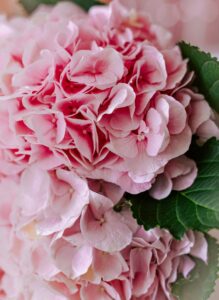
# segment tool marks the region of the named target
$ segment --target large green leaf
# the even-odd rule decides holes
[[[134,216],[140,225],[144,225],[146,230],[157,226],[168,229],[175,237],[180,239],[187,230],[191,229],[205,232],[213,228],[219,228],[219,142],[215,139],[211,139],[202,147],[197,146],[195,159],[198,167],[198,175],[193,185],[189,188],[180,192],[173,191],[168,198],[159,201],[152,198],[150,196],[147,192],[137,195],[127,195],[127,199],[131,200],[132,204],[131,208]]]
[[[213,57],[208,53],[202,51],[197,47],[191,45],[184,42],[180,42],[179,45],[181,49],[184,58],[189,58],[189,65],[191,69],[195,71],[196,77],[196,84],[200,92],[204,94],[206,99],[209,103],[212,108],[219,112],[219,63],[217,59]]]
[[[38,5],[42,4],[53,5],[59,2],[66,1],[66,0],[20,0],[21,3],[28,12],[32,12],[33,10],[37,8]],[[68,0],[69,1],[77,4],[83,8],[83,9],[87,10],[94,5],[99,4],[100,6],[100,3],[98,1],[94,0]]]
[[[191,273],[188,279],[183,278],[181,277],[176,283],[173,287],[173,294],[180,300],[207,300],[210,296],[214,290],[216,280],[218,277],[219,266],[218,268],[219,260],[219,247],[216,240],[210,236],[206,236],[208,243],[208,264],[206,264],[202,261],[198,259],[195,260],[196,264],[195,269]]]

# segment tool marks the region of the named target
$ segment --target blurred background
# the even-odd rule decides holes
[[[219,0],[119,0],[123,3],[137,9],[147,11],[150,16],[152,17],[153,21],[166,27],[174,34],[175,40],[186,40],[201,47],[203,49],[213,52],[219,56]]]
[[[124,4],[131,7],[145,11],[152,17],[153,21],[164,26],[172,31],[176,40],[184,39],[216,54],[219,56],[219,0],[119,0]],[[0,11],[10,16],[20,14],[24,14],[24,11],[19,4],[19,0],[0,0]],[[110,0],[98,0],[101,2],[110,2]],[[31,1],[36,2],[36,0],[28,0],[31,4]]]
[[[16,15],[24,14],[24,10],[22,8],[19,4],[19,0],[0,0],[0,12],[9,16]]]
[[[148,13],[154,22],[163,25],[173,33],[176,41],[181,40],[185,40],[200,47],[205,50],[210,52],[219,57],[219,0],[119,0],[126,5]],[[0,0],[0,13],[10,16],[26,14],[19,4],[19,0]],[[219,300],[219,282],[218,282],[216,291],[210,300]],[[219,239],[219,233],[214,230],[213,235]],[[102,2],[110,2],[110,0],[102,0]]]

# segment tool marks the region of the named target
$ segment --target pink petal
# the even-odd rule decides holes
[[[192,270],[194,269],[195,265],[195,263],[190,257],[186,256],[182,258],[182,260],[181,265],[179,270],[185,278],[187,278]]]
[[[91,264],[92,260],[92,248],[88,246],[74,247],[69,243],[68,243],[63,240],[59,240],[57,244],[55,245],[54,254],[54,259],[57,266],[60,270],[66,274],[69,278],[74,279],[86,273]]]
[[[203,234],[199,232],[195,232],[195,243],[192,249],[191,250],[191,255],[192,255],[202,260],[207,263],[208,257],[208,244]]]
[[[19,196],[20,206],[24,215],[29,216],[34,215],[46,208],[49,202],[50,196],[50,180],[49,176],[46,171],[44,171],[36,166],[32,166],[25,170],[21,178],[21,184],[22,194]]]
[[[185,109],[183,105],[173,98],[165,95],[164,98],[168,103],[169,105],[169,118],[168,127],[170,134],[178,134],[182,132],[182,131],[185,127],[187,119],[187,115]]]
[[[72,189],[72,197],[66,208],[66,210],[65,214],[66,214],[72,217],[79,217],[82,211],[83,207],[85,207],[89,202],[89,190],[87,184],[87,182],[76,175],[75,173],[60,169],[58,169],[57,172],[57,177],[61,180],[69,184]]]
[[[98,121],[100,121],[105,114],[112,114],[114,110],[125,107],[129,106],[134,103],[135,98],[135,94],[132,88],[128,85],[123,83],[119,83],[117,86],[113,87],[113,88],[109,96],[110,99],[113,99],[109,102],[109,106],[98,116]]]
[[[168,74],[167,85],[165,88],[165,90],[172,89],[176,87],[176,85],[180,83],[185,75],[187,70],[187,62],[185,61],[183,61],[181,53],[179,48],[177,47],[174,48],[169,50],[167,50],[163,51],[164,58],[166,63],[167,72]]]
[[[158,175],[155,182],[149,192],[152,197],[158,200],[164,199],[165,198],[171,193],[173,186],[172,181],[168,175],[166,174],[161,174],[163,175]]]
[[[170,142],[168,146],[163,153],[160,154],[160,160],[166,160],[166,162],[171,159],[179,156],[185,154],[188,150],[191,144],[192,133],[190,128],[187,125],[182,132],[180,134],[171,136]]]
[[[88,300],[92,299],[105,300],[110,300],[114,299],[116,300],[120,300],[117,294],[116,296],[118,297],[113,298],[109,295],[103,286],[96,285],[90,284],[86,285],[88,286],[83,286],[81,289],[81,300]],[[113,293],[115,294],[115,292]]]
[[[122,77],[124,70],[123,62],[121,56],[117,51],[112,48],[107,48],[102,50],[97,51],[87,50],[81,50],[75,53],[72,59],[70,66],[70,80],[82,84],[87,84],[85,85],[96,87],[102,90],[114,86],[117,82]]]
[[[211,120],[207,120],[207,121],[200,125],[200,126],[196,132],[197,135],[199,136],[200,140],[202,143],[213,137],[217,137],[215,138],[219,139],[219,129],[215,122]]]
[[[81,230],[84,237],[88,242],[92,246],[100,250],[108,252],[112,252],[119,251],[125,248],[130,242],[132,238],[132,232],[128,226],[126,225],[125,221],[122,216],[118,213],[116,213],[113,209],[109,209],[104,212],[97,220],[94,215],[90,207],[88,207],[83,211],[81,221]]]
[[[114,153],[122,157],[126,157],[131,158],[136,157],[136,156],[138,152],[136,137],[133,135],[129,135],[129,136],[122,138],[116,138],[112,137],[111,139],[111,143],[108,146],[109,149]]]
[[[128,267],[124,259],[121,254],[117,253],[113,254],[110,254],[96,250],[95,253],[93,263],[93,267],[95,271],[99,274],[104,281],[110,281],[120,276],[122,272],[128,271]]]
[[[155,278],[156,271],[156,267],[151,265],[151,263],[152,253],[150,249],[134,249],[131,251],[130,258],[130,275],[132,280],[133,288],[133,295],[137,297],[139,297],[147,293],[147,292],[153,283]]]
[[[189,121],[191,128],[193,133],[196,133],[197,130],[201,124],[202,124],[209,119],[210,119],[211,111],[211,110],[207,102],[203,99],[201,100],[203,101],[192,101],[191,106],[191,111]]]

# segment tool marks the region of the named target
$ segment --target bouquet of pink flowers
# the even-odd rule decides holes
[[[95,1],[75,1],[86,9],[90,8],[88,13],[74,3],[62,2],[54,6],[40,6],[31,16],[0,20],[0,238],[2,243],[0,250],[0,299],[15,300],[115,300],[207,300],[213,291],[219,264],[218,260],[219,248],[215,240],[206,233],[211,229],[219,227],[219,108],[219,63],[215,58],[184,42],[175,46],[169,32],[151,22],[146,13],[128,9],[116,0],[108,5],[94,5]],[[58,1],[34,1],[53,3]]]

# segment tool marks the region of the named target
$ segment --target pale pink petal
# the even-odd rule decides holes
[[[109,149],[114,153],[122,157],[126,157],[131,158],[136,157],[136,156],[138,152],[136,141],[136,137],[133,135],[129,135],[129,136],[122,138],[116,138],[112,137],[111,139],[111,143],[108,146]]]
[[[195,266],[195,262],[190,258],[191,257],[185,256],[182,261],[182,264],[179,270],[185,278],[187,278],[192,270],[193,270]]]
[[[73,279],[77,278],[82,275],[86,273],[91,264],[92,260],[92,248],[88,246],[75,247],[69,243],[68,243],[63,240],[59,240],[55,245],[54,253],[53,255],[56,266],[70,278]]]
[[[95,253],[93,263],[93,267],[95,271],[96,272],[106,281],[110,281],[114,279],[119,277],[123,272],[128,271],[128,267],[124,259],[121,254],[118,253],[112,254],[107,253],[96,250]]]
[[[163,53],[166,65],[168,75],[167,84],[165,88],[165,90],[172,89],[176,87],[176,85],[180,83],[185,75],[187,70],[187,62],[183,61],[181,53],[179,48],[175,46],[175,48],[168,50],[163,51]]]
[[[164,159],[168,160],[184,154],[187,152],[190,146],[191,142],[192,134],[191,130],[187,125],[182,132],[178,135],[173,135],[168,146],[163,153],[160,154],[160,158],[161,160]]]
[[[12,211],[14,203],[14,202],[19,191],[18,188],[18,186],[15,180],[14,180],[7,178],[8,179],[1,180],[0,189],[0,225],[3,226],[8,226],[11,224],[12,220]]]
[[[152,187],[149,192],[152,197],[158,200],[160,200],[166,198],[171,192],[173,188],[173,186],[171,178],[166,174],[161,174],[163,175],[157,175],[159,176],[155,179],[155,183],[152,186]]]
[[[208,245],[206,240],[203,234],[199,232],[195,232],[195,244],[192,248],[191,251],[191,255],[192,255],[202,260],[207,263],[208,259]]]
[[[97,51],[83,50],[76,52],[72,59],[70,66],[70,80],[82,84],[86,84],[90,86],[96,87],[100,89],[105,89],[114,85],[120,80],[123,74],[124,70],[123,62],[121,57],[119,53],[113,49],[106,49]]]
[[[194,133],[196,133],[197,130],[201,124],[202,124],[210,118],[211,112],[210,108],[207,102],[203,100],[201,101],[193,101],[191,105],[191,110],[190,125],[193,132]]]
[[[72,172],[60,169],[58,170],[57,171],[57,177],[61,180],[69,184],[70,186],[69,188],[71,189],[72,197],[66,208],[65,207],[66,211],[65,214],[70,216],[79,217],[82,211],[83,207],[87,205],[89,202],[89,192],[88,187],[86,181],[79,177],[75,174]]]
[[[21,179],[21,193],[19,196],[19,204],[23,214],[27,216],[35,215],[37,213],[43,210],[47,205],[49,201],[50,195],[50,179],[48,173],[39,168],[33,166],[23,172]]]
[[[211,120],[207,120],[207,121],[201,124],[196,132],[196,133],[199,137],[201,142],[204,142],[213,137],[217,137],[215,138],[219,139],[219,128],[215,123],[215,122]]]
[[[173,182],[173,189],[179,191],[185,189],[189,187],[193,184],[195,179],[196,179],[198,170],[197,169],[195,162],[185,156],[181,156],[169,162],[165,170],[172,180]]]
[[[92,299],[105,300],[120,300],[120,299],[117,293],[114,290],[114,297],[111,297],[111,296],[104,287],[104,286],[95,285],[91,284],[86,285],[88,286],[83,286],[81,290],[81,300],[88,300]]]
[[[170,134],[177,134],[181,133],[184,128],[185,128],[187,117],[185,109],[183,105],[173,98],[169,96],[165,95],[164,94],[164,99],[166,100],[169,105],[169,118],[168,127]]]
[[[100,250],[108,252],[112,252],[119,251],[123,249],[130,243],[132,236],[132,232],[125,222],[124,217],[117,213],[111,208],[105,209],[101,208],[103,214],[95,214],[92,210],[92,204],[83,211],[81,221],[81,230],[84,237],[90,245]],[[92,201],[95,202],[95,199]]]
[[[128,85],[123,83],[120,83],[114,87],[113,88],[109,96],[112,100],[110,101],[108,107],[106,107],[104,111],[102,107],[103,112],[99,114],[98,119],[99,122],[105,114],[112,114],[116,109],[125,107],[129,106],[133,104],[135,99],[135,94],[132,88]]]
[[[130,254],[130,275],[132,280],[133,288],[133,295],[138,297],[142,295],[147,293],[148,290],[154,282],[155,274],[156,269],[151,264],[152,253],[151,250],[141,249],[133,249]]]
[[[32,255],[32,262],[34,270],[38,275],[46,280],[49,280],[58,273],[59,273],[59,271],[55,265],[50,254],[49,249],[49,245],[39,245],[33,250]]]
[[[147,45],[148,46],[144,46],[143,51],[143,57],[137,62],[136,63],[134,71],[137,74],[133,77],[136,78],[136,84],[138,92],[142,93],[143,92],[147,92],[156,91],[165,87],[167,77],[167,73],[164,59],[161,53],[155,48]]]

